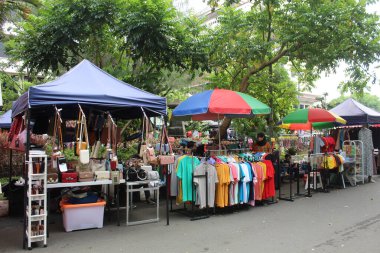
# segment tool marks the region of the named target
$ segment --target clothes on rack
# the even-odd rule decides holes
[[[217,172],[218,180],[217,186],[216,189],[216,206],[221,208],[225,207],[229,205],[229,195],[230,175],[230,169],[228,165],[220,162],[217,162],[215,166]]]
[[[207,200],[208,207],[214,207],[215,199],[215,195],[216,185],[219,181],[215,167],[210,164],[206,162],[203,162],[195,168],[194,173],[194,177],[193,181],[196,187],[196,204],[201,208],[206,208],[206,190],[207,192],[207,196],[208,202]],[[206,188],[206,171],[207,173],[207,191]],[[205,176],[203,177],[196,177],[198,176]]]
[[[264,200],[275,196],[274,168],[269,155],[265,153],[259,153],[253,154],[247,153],[236,156],[232,155],[226,156],[215,156],[199,161],[198,158],[186,155],[177,158],[174,170],[176,179],[171,174],[171,195],[177,194],[177,204],[190,201],[202,208],[215,206],[221,208],[242,204],[247,204],[254,206],[256,200]],[[207,173],[208,188],[206,188],[206,177],[201,177]],[[206,205],[206,189],[208,192],[208,205]],[[174,186],[174,182],[177,182],[177,187]]]
[[[199,159],[196,157],[186,155],[179,158],[179,160],[177,170],[177,177],[181,180],[181,184],[179,188],[179,194],[182,190],[182,202],[193,201],[194,197],[193,190],[192,192],[193,176],[193,171],[200,163]]]
[[[373,159],[372,155],[374,147],[373,146],[372,132],[369,128],[363,127],[359,132],[359,138],[363,143],[364,147],[363,154],[364,163],[365,175],[370,176],[374,175],[373,174]]]

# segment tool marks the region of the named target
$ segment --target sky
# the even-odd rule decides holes
[[[338,88],[339,83],[348,79],[345,75],[344,68],[345,70],[345,64],[343,63],[336,69],[335,73],[328,74],[323,72],[320,79],[316,81],[315,86],[311,93],[321,95],[326,92],[328,93],[327,100],[329,101],[340,96],[340,92]],[[202,12],[207,9],[207,5],[201,0],[189,0],[190,7],[196,12]],[[373,4],[367,8],[369,12],[380,14],[380,1],[374,4]],[[370,93],[374,95],[380,96],[380,84],[377,80],[377,83],[371,86]],[[378,68],[373,68],[372,70],[376,74],[378,81],[380,79],[380,67]],[[376,66],[380,66],[380,62],[374,65]]]

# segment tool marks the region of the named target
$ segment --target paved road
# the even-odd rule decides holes
[[[282,201],[277,204],[255,208],[231,214],[217,215],[205,220],[195,221],[190,221],[185,217],[178,214],[172,214],[171,226],[166,227],[164,221],[157,224],[152,224],[130,227],[123,226],[118,227],[110,223],[102,229],[64,233],[59,221],[53,226],[47,249],[39,248],[32,251],[37,252],[159,252],[185,253],[190,252],[280,252],[288,253],[321,252],[340,252],[344,253],[357,252],[380,252],[380,177],[375,179],[379,183],[373,183],[343,190],[337,190],[330,193],[319,193],[310,198],[297,199],[294,203]],[[24,252],[20,249],[21,237],[21,224],[19,220],[11,219],[0,219],[0,252]]]

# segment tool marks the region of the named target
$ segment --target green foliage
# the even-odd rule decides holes
[[[125,161],[131,158],[133,155],[138,154],[137,147],[137,143],[136,143],[132,145],[128,145],[127,147],[118,147],[117,152],[117,156],[119,161]]]
[[[363,95],[359,95],[343,96],[340,97],[332,100],[328,103],[328,109],[331,109],[343,102],[347,99],[351,97],[364,105],[377,111],[380,111],[380,99],[378,96],[370,94],[371,93],[364,93]]]
[[[40,1],[38,0],[3,0],[1,1],[0,2],[0,27],[4,26],[3,25],[6,21],[10,22],[14,22],[22,19],[26,19],[32,11],[33,11],[41,5]],[[2,38],[3,34],[3,30],[1,29],[0,30],[0,41]]]
[[[41,72],[58,74],[67,70],[85,57],[118,78],[135,86],[154,93],[167,92],[169,88],[166,82],[169,78],[171,71],[175,69],[181,73],[188,70],[205,69],[207,61],[205,52],[201,51],[200,41],[197,39],[203,30],[198,20],[180,17],[169,0],[149,0],[145,1],[131,0],[85,0],[81,1],[63,0],[47,0],[36,16],[32,14],[27,21],[20,24],[19,34],[7,43],[7,52],[14,61],[24,61],[22,68],[27,68],[33,73]]]
[[[0,84],[2,89],[3,103],[3,111],[6,111],[12,108],[12,102],[16,100],[20,95],[27,91],[29,87],[33,85],[33,83],[19,79],[15,78],[13,78],[9,75],[1,71],[1,67],[0,69]]]
[[[209,51],[209,64],[215,75],[212,81],[216,86],[250,93],[259,98],[253,91],[260,90],[259,94],[268,105],[273,109],[274,115],[267,120],[271,125],[291,107],[292,101],[296,96],[294,84],[288,85],[288,81],[276,81],[275,72],[278,64],[283,65],[291,63],[291,69],[299,84],[304,88],[311,88],[322,71],[333,72],[341,62],[345,62],[348,66],[347,70],[352,80],[342,85],[344,89],[356,92],[361,91],[368,83],[369,77],[367,72],[371,64],[377,61],[380,55],[379,16],[366,12],[366,1],[346,1],[342,0],[334,1],[320,0],[316,1],[300,0],[255,0],[250,11],[246,12],[229,7],[222,8],[217,11],[219,25],[214,29],[209,31],[209,38],[206,42]],[[231,120],[227,119],[222,124],[223,136]],[[267,90],[261,89],[257,82],[267,82]],[[222,1],[208,1],[214,5]],[[227,1],[227,7],[236,1]],[[284,89],[288,95],[282,93]]]
[[[3,186],[9,182],[9,177],[2,177],[4,178],[0,178],[0,182],[2,186]],[[12,177],[12,180],[17,180],[20,178],[16,177]],[[0,195],[0,199],[1,201],[1,197]]]
[[[109,39],[113,37],[108,33],[113,27],[115,23],[114,17],[117,16],[117,11],[119,7],[118,2],[107,0],[86,0],[80,1],[60,0],[58,1],[46,1],[40,10],[37,15],[31,15],[29,19],[22,23],[17,36],[14,37],[13,44],[8,43],[8,53],[17,60],[23,60],[24,63],[23,68],[28,68],[33,72],[38,72],[51,70],[57,74],[62,66],[65,70],[77,63],[82,58],[88,57],[101,67],[104,55],[111,45]]]
[[[270,0],[255,1],[251,10],[245,13],[231,8],[224,8],[218,11],[220,25],[210,32],[210,64],[216,73],[228,71],[232,79],[231,86],[238,85],[238,89],[245,92],[250,84],[249,79],[264,69],[278,62],[286,63],[291,61],[294,73],[298,73],[299,80],[302,84],[310,86],[322,71],[334,71],[341,61],[346,62],[349,66],[347,70],[354,82],[347,83],[345,88],[349,90],[361,90],[362,86],[358,85],[359,81],[368,78],[366,71],[380,56],[379,19],[378,15],[366,13],[366,1],[342,1]]]

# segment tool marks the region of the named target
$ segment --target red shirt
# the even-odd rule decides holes
[[[265,163],[266,167],[267,167],[267,171],[266,176],[267,174],[267,180],[265,180],[264,185],[264,189],[262,199],[268,199],[275,196],[276,192],[275,191],[275,171],[272,162],[268,160],[264,160],[263,163]]]

